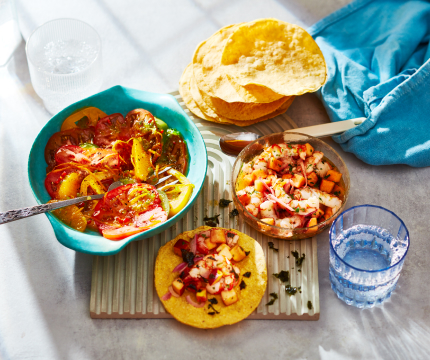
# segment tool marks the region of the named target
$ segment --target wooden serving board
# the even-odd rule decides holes
[[[219,137],[227,133],[242,131],[239,127],[222,125],[205,121],[193,116],[185,106],[178,92],[172,93],[200,130],[205,141],[208,153],[208,168],[204,186],[193,208],[179,221],[172,227],[158,235],[144,240],[133,242],[116,255],[104,257],[94,255],[93,262],[90,307],[90,317],[95,318],[171,318],[171,315],[166,312],[155,290],[154,281],[154,265],[158,250],[161,246],[181,233],[203,225],[203,217],[219,214],[220,227],[236,229],[254,238],[262,247],[266,257],[268,274],[268,286],[260,305],[248,319],[318,320],[320,311],[318,274],[317,237],[299,241],[287,241],[271,238],[260,233],[249,226],[239,217],[229,218],[229,212],[234,208],[232,202],[228,208],[221,209],[218,205],[220,198],[232,199],[231,176],[234,159],[222,153],[218,146]],[[298,127],[287,115],[283,114],[273,119],[247,127],[247,131],[251,131],[264,135]],[[294,295],[288,296],[285,290],[285,285],[271,274],[287,269],[290,273],[290,285],[301,289]],[[296,266],[292,251],[297,251],[306,256],[301,267]],[[271,306],[264,305],[271,300],[269,293],[278,293],[279,299]],[[268,241],[273,241],[278,253],[268,247]],[[308,310],[308,301],[312,302],[312,308]]]

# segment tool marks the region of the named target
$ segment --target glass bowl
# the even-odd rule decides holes
[[[283,132],[269,135],[262,137],[251,143],[241,151],[236,160],[233,167],[232,177],[233,191],[233,201],[240,215],[249,225],[258,231],[271,237],[288,240],[298,240],[308,238],[317,235],[330,226],[332,223],[344,209],[349,194],[350,184],[349,172],[345,163],[336,151],[330,146],[320,139],[304,134],[293,132]],[[243,164],[251,160],[257,155],[262,152],[264,148],[280,143],[303,144],[308,143],[314,147],[314,149],[324,153],[324,159],[336,167],[338,171],[342,173],[342,179],[345,191],[342,205],[338,211],[329,218],[312,227],[289,229],[267,224],[251,214],[239,200],[236,193],[236,181]]]

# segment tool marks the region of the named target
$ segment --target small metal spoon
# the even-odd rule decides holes
[[[354,119],[318,125],[294,129],[288,130],[285,132],[296,132],[316,137],[322,137],[334,135],[342,133],[363,123],[367,119],[363,117]],[[220,148],[226,155],[236,156],[250,143],[262,136],[251,132],[239,132],[237,133],[232,133],[222,136],[219,141]]]
[[[0,225],[3,224],[25,218],[43,213],[57,209],[72,205],[91,200],[95,200],[100,199],[104,197],[105,193],[88,196],[83,196],[71,199],[45,204],[14,210],[4,212],[0,212]],[[124,184],[120,181],[116,181],[109,186],[108,191],[110,191]],[[156,186],[167,180],[172,175],[167,176],[162,178],[154,185]],[[162,170],[159,174],[160,174],[170,169],[172,167],[169,167]],[[177,180],[168,184],[171,185],[175,184],[178,182]]]

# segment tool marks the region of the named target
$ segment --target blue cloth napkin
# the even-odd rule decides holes
[[[327,82],[318,92],[332,121],[345,120],[360,117],[367,117],[366,121],[361,125],[333,138],[346,151],[351,152],[364,161],[372,165],[405,164],[417,167],[430,166],[430,49],[429,45],[430,31],[430,3],[425,1],[380,0],[357,0],[315,24],[308,30],[320,47],[326,59],[328,72]]]

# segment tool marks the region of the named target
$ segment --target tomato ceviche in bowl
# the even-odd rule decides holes
[[[235,186],[234,200],[237,207],[248,223],[258,230],[279,238],[304,238],[312,236],[320,232],[332,222],[345,204],[349,189],[349,175],[345,164],[336,152],[329,146],[320,140],[303,134],[282,133],[267,136],[252,143],[240,154],[234,166],[233,179]]]
[[[55,216],[74,229],[82,232],[87,229],[97,231],[106,238],[112,240],[119,240],[155,227],[178,213],[188,203],[194,188],[186,176],[189,161],[186,143],[179,132],[171,128],[163,121],[154,117],[148,110],[136,109],[129,111],[125,117],[121,113],[107,114],[95,107],[87,107],[73,114],[64,120],[60,131],[51,136],[45,147],[45,160],[48,165],[46,170],[45,187],[52,200],[57,201],[83,196],[106,193],[102,199],[87,201],[53,211]],[[109,185],[119,180],[122,185],[108,192]],[[167,180],[160,182],[166,175],[171,175]]]

